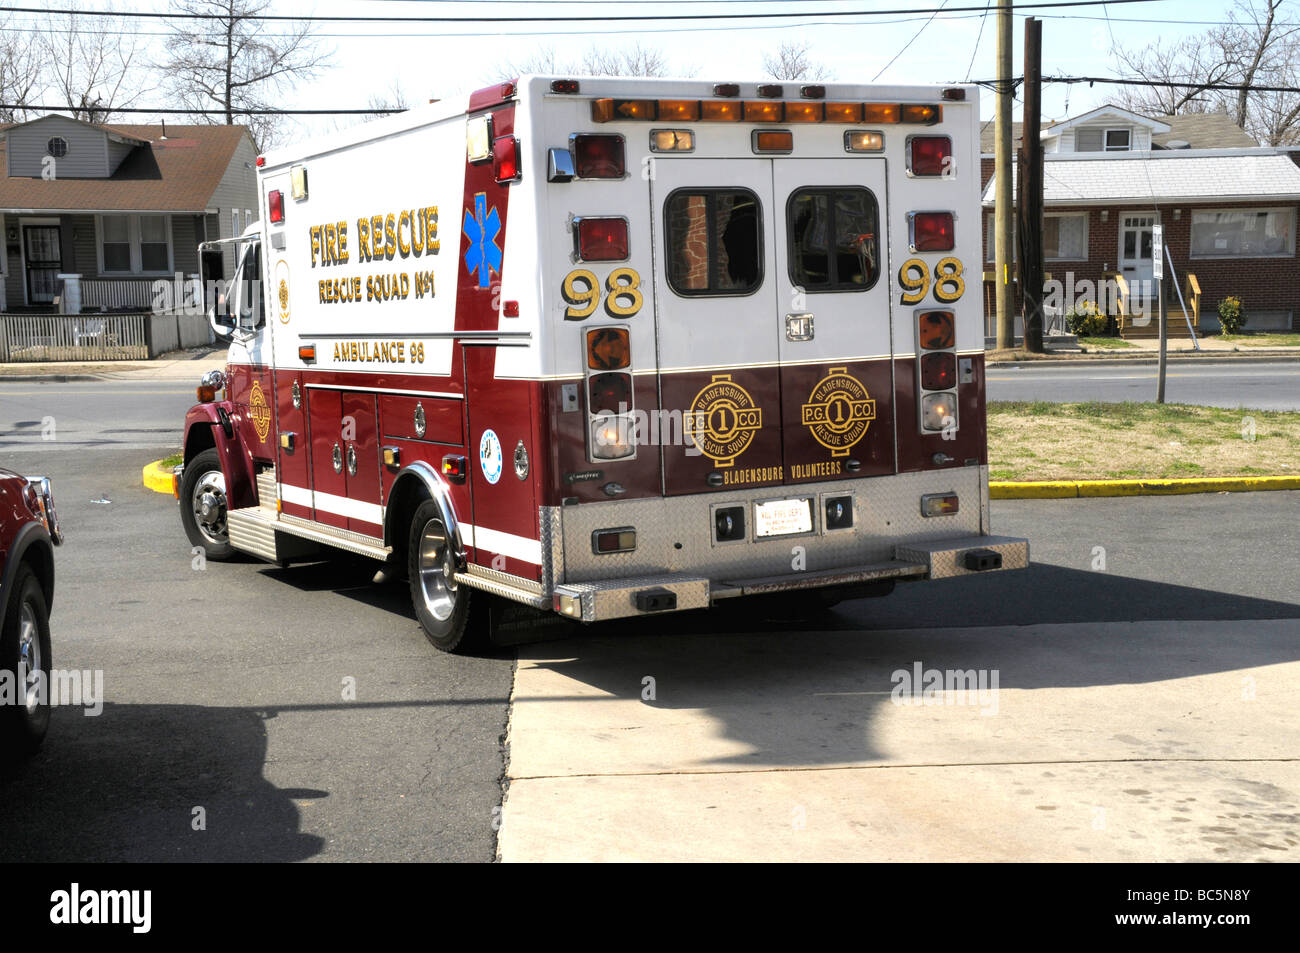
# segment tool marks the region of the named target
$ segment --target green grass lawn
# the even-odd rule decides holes
[[[1248,475],[1300,475],[1300,413],[1216,408],[1177,404],[1084,402],[1072,403],[994,401],[988,404],[988,437],[991,480],[1040,480],[1213,477]]]
[[[1212,334],[1206,335],[1207,339],[1218,340],[1245,347],[1300,347],[1300,333],[1278,332],[1261,332],[1257,333],[1229,334]]]
[[[1091,351],[1128,349],[1137,347],[1132,342],[1116,337],[1078,337],[1079,347],[1086,352]]]

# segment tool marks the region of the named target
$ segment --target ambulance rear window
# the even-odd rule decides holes
[[[837,291],[865,291],[875,284],[879,275],[878,208],[874,196],[867,189],[852,187],[804,188],[792,193],[787,210],[790,256],[789,269],[792,282],[810,293]]]
[[[665,204],[667,279],[672,291],[683,296],[747,295],[756,290],[762,281],[760,231],[761,215],[757,194],[745,189],[701,189],[680,189],[670,194]]]

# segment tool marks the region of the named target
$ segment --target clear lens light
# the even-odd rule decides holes
[[[614,415],[603,415],[593,420],[591,426],[591,449],[593,458],[602,459],[618,459],[631,455],[634,449],[631,443],[632,429],[631,417]]]
[[[653,150],[657,152],[678,151],[693,151],[693,132],[689,130],[657,130],[652,133],[652,142]]]
[[[883,134],[878,132],[862,131],[850,131],[845,134],[846,140],[846,150],[850,152],[876,152],[883,151],[884,145]]]
[[[947,393],[925,395],[922,402],[923,420],[924,429],[932,431],[939,431],[955,423],[955,395]]]

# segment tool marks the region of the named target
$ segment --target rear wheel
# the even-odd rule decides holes
[[[462,653],[477,647],[482,640],[482,619],[470,618],[471,589],[456,582],[454,544],[438,504],[427,499],[418,506],[411,522],[407,555],[409,585],[415,614],[428,640],[437,648],[445,652]]]
[[[30,755],[39,749],[48,728],[50,713],[48,692],[51,656],[48,614],[44,592],[32,571],[24,565],[16,574],[11,602],[7,609],[0,638],[0,668],[11,681],[14,691],[13,702],[0,707],[0,734],[4,748],[16,751],[21,755]]]
[[[184,468],[180,492],[181,518],[188,537],[192,544],[203,548],[207,559],[219,561],[231,559],[234,551],[229,541],[227,529],[227,490],[218,452],[215,448],[210,448],[195,456]]]

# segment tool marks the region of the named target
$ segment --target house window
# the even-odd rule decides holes
[[[1086,260],[1088,256],[1088,217],[1086,213],[1071,213],[1067,214],[1045,214],[1043,236],[1044,258],[1048,260]]]
[[[1046,261],[1085,261],[1088,257],[1088,214],[1084,212],[1074,213],[1046,213],[1044,218],[1043,241],[1043,254]],[[989,213],[986,217],[986,261],[994,262],[995,250],[995,216]],[[1010,258],[1013,263],[1016,259],[1015,242],[1013,240]]]
[[[100,245],[101,271],[107,274],[167,274],[171,269],[172,260],[168,216],[160,214],[138,215],[104,215],[98,217]]]
[[[1295,222],[1295,210],[1291,208],[1279,209],[1208,210],[1193,211],[1191,234],[1191,258],[1236,258],[1289,257],[1295,254],[1294,228]]]
[[[1125,127],[1124,129],[1109,129],[1105,131],[1105,151],[1130,151],[1131,131]]]
[[[1076,130],[1075,137],[1075,152],[1092,152],[1103,151],[1103,130],[1095,128],[1081,128]]]
[[[131,246],[129,234],[129,216],[103,216],[101,223],[102,259],[102,271],[130,273],[131,269]]]
[[[65,156],[67,152],[67,143],[65,139],[56,136],[49,139],[47,143],[47,152],[51,157],[60,158]]]
[[[742,295],[752,293],[762,282],[759,199],[747,189],[683,189],[672,193],[667,199],[665,209],[668,283],[674,292],[683,296],[710,295]]]

